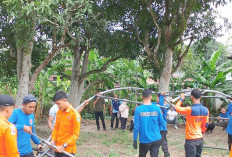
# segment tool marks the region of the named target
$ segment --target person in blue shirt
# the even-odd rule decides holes
[[[160,126],[160,133],[162,137],[162,141],[161,144],[162,150],[164,153],[164,157],[170,157],[170,152],[169,154],[168,148],[167,137],[166,137],[168,133],[167,129],[167,125],[165,124],[161,125]],[[157,97],[157,104],[161,105],[159,106],[164,106],[168,108],[161,108],[162,113],[163,117],[163,118],[167,123],[167,114],[169,106],[170,105],[164,105],[164,97],[165,93],[161,93],[163,94],[158,94]]]
[[[139,156],[142,157],[146,157],[147,152],[150,151],[150,156],[153,157],[158,157],[159,150],[161,143],[162,139],[161,141],[160,126],[162,125],[166,125],[166,123],[163,118],[163,116],[161,112],[161,110],[157,105],[153,105],[151,101],[152,99],[152,91],[148,89],[145,89],[142,94],[143,104],[139,106],[135,109],[134,118],[134,128],[133,141],[134,139],[133,146],[136,150],[137,148],[137,139],[139,134],[139,143],[140,141],[139,150]]]
[[[231,150],[232,136],[232,100],[229,100],[229,104],[227,108],[227,109],[229,116],[229,122],[227,126],[226,131],[228,134],[228,147],[230,152]]]
[[[121,101],[113,100],[111,102],[111,130],[113,130],[114,119],[116,118],[116,122],[115,129],[117,129],[119,124],[119,117],[117,116],[119,109],[119,107],[121,103]],[[115,93],[114,98],[118,98],[118,97]]]
[[[221,118],[229,118],[230,114],[229,116],[228,110],[227,112],[225,108],[221,108],[220,113],[218,117],[218,121],[216,125],[223,127],[223,130],[225,130],[228,124],[228,120],[220,119]]]
[[[31,135],[31,133],[35,134],[34,119],[34,113],[36,105],[36,98],[32,95],[28,95],[23,98],[23,100],[22,109],[16,109],[14,110],[12,115],[11,116],[8,120],[16,126],[17,130],[17,142],[18,150],[20,154],[20,157],[34,157],[34,156],[31,144],[30,139],[36,144],[37,144],[37,149],[40,150],[42,149],[42,146],[37,136]]]

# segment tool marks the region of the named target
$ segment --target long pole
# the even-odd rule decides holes
[[[42,142],[51,147],[57,149],[57,146],[56,146],[52,144],[50,143],[52,142],[47,141],[44,139],[40,137],[33,133],[30,134],[33,135],[40,139],[41,141]],[[76,157],[74,155],[67,153],[69,152],[63,151],[62,153],[70,157]]]
[[[118,88],[107,90],[103,92],[100,92],[99,95],[102,95],[107,93],[116,91],[121,90],[129,89],[134,90],[144,90],[144,88],[130,87],[121,87],[123,88]],[[76,110],[83,106],[85,103],[85,102],[81,103],[76,109]],[[90,100],[94,99],[95,95],[93,96],[88,99],[86,100],[88,101],[92,101]]]
[[[203,148],[207,148],[216,149],[224,150],[228,150],[229,149],[219,147],[215,147],[207,146],[203,146]]]
[[[105,96],[99,95],[95,95],[102,98],[109,99],[113,100],[126,102],[138,104],[144,104],[141,102],[135,101],[131,101],[126,99],[122,99],[116,98]],[[157,105],[158,106],[161,108],[166,108],[167,110],[168,107]]]

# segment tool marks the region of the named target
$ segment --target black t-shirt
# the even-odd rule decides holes
[[[99,98],[97,101],[96,105],[95,103],[94,111],[103,111],[103,104],[105,104],[105,102],[104,98]]]

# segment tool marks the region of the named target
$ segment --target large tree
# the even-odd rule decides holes
[[[106,15],[108,19],[112,21],[112,25],[131,35],[131,37],[137,36],[136,40],[131,39],[128,43],[139,43],[141,48],[141,55],[143,55],[145,59],[143,60],[144,66],[154,70],[154,74],[159,78],[160,82],[159,87],[159,91],[168,91],[171,74],[179,69],[182,64],[183,59],[186,55],[193,41],[198,39],[215,37],[221,27],[217,27],[214,21],[215,13],[213,4],[217,5],[224,4],[224,1],[218,1],[216,2],[208,0],[165,0],[139,0],[135,1],[129,0],[126,1],[122,0],[106,0],[99,2],[104,10],[106,10]],[[182,45],[187,44],[187,47]]]
[[[66,40],[66,37],[69,33],[67,28],[69,27],[67,22],[69,19],[68,11],[74,12],[77,21],[84,16],[85,12],[89,11],[90,4],[89,1],[62,1],[56,2],[48,0],[46,1],[25,1],[18,0],[14,1],[1,1],[1,11],[4,11],[4,24],[1,25],[3,29],[8,30],[2,34],[5,35],[3,39],[5,44],[5,48],[17,56],[17,67],[18,89],[16,101],[16,105],[21,106],[23,96],[24,96],[33,91],[36,79],[40,73],[57,53],[63,48],[71,44],[71,41]],[[31,72],[32,66],[31,59],[34,45],[38,43],[48,43],[49,49],[45,48],[41,52],[44,52],[45,49],[47,50],[45,56],[42,61],[36,64],[36,68]],[[64,6],[69,9],[64,10]],[[50,21],[51,18],[55,22]],[[38,54],[37,57],[41,55]],[[40,51],[36,51],[39,53]]]

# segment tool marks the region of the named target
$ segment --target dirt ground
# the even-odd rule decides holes
[[[82,120],[80,136],[77,143],[77,156],[86,157],[94,157],[92,156],[99,157],[138,157],[138,150],[133,149],[132,143],[133,139],[133,132],[126,131],[122,132],[121,130],[110,130],[110,121],[106,120],[107,131],[101,130],[97,131],[96,125],[94,120]],[[169,149],[171,157],[184,157],[185,128],[185,124],[180,124],[178,130],[174,129],[173,125],[168,125],[168,133],[167,137],[168,141]],[[227,148],[227,135],[225,131],[223,131],[221,127],[216,127],[211,134],[204,135],[204,146],[210,146],[223,148]],[[204,148],[202,155],[204,157],[224,157],[229,156],[229,152],[226,150]],[[48,128],[45,122],[39,122],[36,127],[37,134],[42,137],[45,138],[49,137],[50,133],[51,133]],[[159,156],[162,157],[163,153],[160,148]]]

